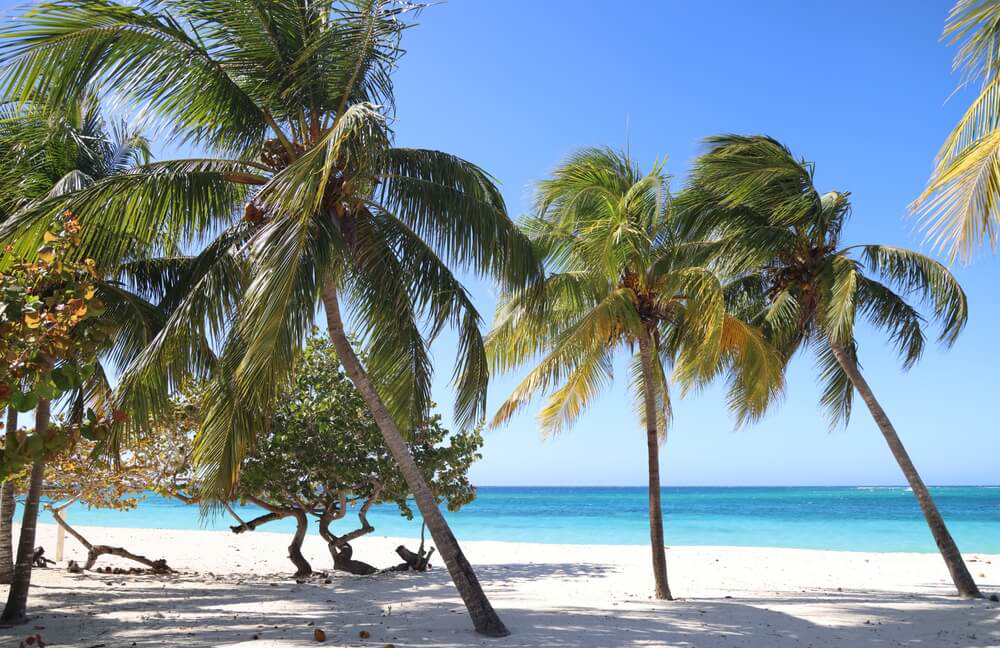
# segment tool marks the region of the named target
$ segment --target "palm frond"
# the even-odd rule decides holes
[[[995,250],[1000,230],[1000,130],[995,130],[974,142],[951,159],[940,162],[923,193],[912,206],[921,216],[928,237],[936,247],[948,249],[952,257],[968,260],[981,242],[987,241]]]
[[[619,288],[610,293],[592,309],[580,314],[556,339],[548,341],[549,351],[536,366],[519,384],[493,417],[491,425],[498,426],[508,421],[512,416],[529,403],[534,396],[552,389],[558,383],[567,379],[578,366],[589,359],[596,364],[598,356],[595,349],[614,345],[640,325],[640,320],[635,308],[631,291]]]
[[[959,46],[954,59],[954,68],[962,72],[962,85],[978,80],[982,82],[981,90],[944,142],[935,161],[935,167],[927,187],[911,206],[920,215],[928,236],[936,246],[949,249],[952,258],[970,259],[979,245],[986,240],[996,250],[1000,214],[1000,162],[998,158],[1000,110],[1000,10],[995,3],[982,0],[958,0],[949,14],[943,36],[950,44]]]
[[[653,391],[656,430],[660,443],[664,443],[667,439],[673,416],[672,402],[670,397],[668,380],[659,353],[654,353],[652,367],[653,380],[651,387]],[[643,374],[641,353],[636,352],[632,357],[630,364],[630,384],[633,394],[634,409],[641,426],[647,426],[644,391],[646,387]]]
[[[352,256],[352,272],[345,277],[344,290],[351,318],[364,347],[367,359],[366,368],[396,423],[403,429],[409,429],[426,415],[431,404],[431,384],[432,370],[426,341],[420,329],[420,313],[415,310],[412,295],[408,289],[414,279],[405,275],[404,266],[375,223],[366,218],[358,221]]]
[[[854,392],[853,383],[836,358],[828,341],[824,339],[815,341],[816,366],[822,390],[820,400],[821,407],[825,409],[831,429],[846,425],[850,418],[852,408]],[[857,360],[857,346],[852,342],[846,349]]]
[[[859,274],[855,263],[843,255],[835,255],[828,259],[820,273],[821,303],[824,307],[817,315],[818,322],[832,340],[838,344],[847,344],[853,339],[858,279]]]
[[[458,330],[457,361],[453,376],[455,388],[455,420],[463,428],[471,427],[485,416],[486,393],[489,377],[489,366],[480,329],[481,318],[469,294],[445,263],[430,246],[400,221],[384,213],[373,222],[380,234],[394,254],[399,266],[399,275],[396,279],[402,281],[416,314],[429,321],[428,341],[432,341],[447,324]]]
[[[457,157],[436,151],[394,148],[389,151],[381,177],[382,185],[374,200],[388,212],[393,214],[437,251],[448,263],[495,278],[504,290],[515,290],[541,278],[540,264],[529,241],[508,217],[503,199],[492,178],[478,167]]]
[[[948,346],[954,343],[968,320],[968,302],[964,291],[949,270],[942,264],[924,255],[902,248],[880,245],[866,245],[862,247],[864,261],[869,267],[893,285],[897,286],[904,295],[914,294],[929,305],[933,319],[941,326],[939,341]]]
[[[537,416],[543,435],[549,436],[557,434],[573,424],[582,412],[613,379],[613,373],[610,349],[602,345],[597,345],[588,350],[581,356],[577,358],[572,369],[565,378],[562,385],[551,394]]]
[[[787,148],[772,138],[761,136],[722,135],[705,139],[708,151],[697,159],[690,183],[698,190],[718,201],[727,209],[744,208],[766,220],[768,224],[780,226],[796,224],[808,217],[810,212],[819,206],[820,198],[813,187],[813,165],[795,159]]]
[[[904,370],[912,367],[920,358],[924,348],[923,317],[900,296],[883,284],[863,276],[858,276],[857,304],[861,313],[874,325],[888,333],[892,342],[902,357]]]
[[[178,160],[153,164],[106,178],[73,192],[45,199],[20,211],[0,225],[0,241],[9,242],[17,254],[30,258],[41,244],[45,228],[64,210],[71,210],[81,223],[81,244],[76,252],[81,258],[93,258],[100,268],[113,268],[139,251],[154,249],[164,241],[192,241],[231,219],[234,212],[246,195],[245,186],[231,181],[234,174],[246,173],[247,167],[243,163],[214,160]]]
[[[154,338],[122,370],[115,392],[116,408],[130,413],[126,434],[139,434],[168,406],[170,395],[191,380],[208,380],[218,367],[213,342],[222,339],[235,315],[247,283],[245,267],[235,251],[249,235],[247,224],[241,224],[232,228],[207,245],[197,256],[145,259],[129,262],[119,267],[117,275],[121,281],[139,294],[157,298],[166,319]]]
[[[727,373],[729,407],[735,416],[738,427],[748,423],[759,421],[770,407],[780,400],[784,386],[785,358],[765,337],[760,330],[736,317],[726,315],[722,328],[720,373]]]
[[[150,11],[142,7],[100,0],[68,0],[45,5],[44,10],[25,13],[4,30],[5,42],[0,53],[8,63],[4,95],[30,99],[42,97],[56,104],[71,101],[84,93],[92,82],[103,90],[145,105],[170,123],[181,142],[207,145],[215,149],[237,154],[249,148],[259,147],[268,124],[265,113],[249,94],[224,58],[229,43],[200,40],[196,25],[186,25],[166,11]]]

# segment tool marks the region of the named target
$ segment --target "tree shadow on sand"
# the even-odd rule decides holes
[[[553,579],[580,580],[579,591],[586,591],[588,579],[606,577],[618,568],[597,564],[482,564],[480,577],[513,634],[499,641],[476,636],[443,568],[424,574],[386,574],[368,577],[334,576],[330,585],[321,580],[301,584],[285,579],[234,577],[211,580],[193,576],[132,578],[99,575],[65,576],[60,584],[32,587],[31,605],[36,614],[30,625],[15,629],[0,629],[0,645],[14,644],[36,626],[47,642],[57,646],[155,647],[311,646],[315,627],[325,630],[328,645],[408,646],[458,648],[474,646],[623,647],[678,646],[712,648],[859,646],[877,648],[900,645],[925,648],[988,646],[1000,644],[1000,605],[986,601],[964,601],[936,593],[917,595],[891,592],[809,591],[759,597],[732,591],[733,598],[689,599],[668,603],[641,599],[620,601],[618,606],[599,611],[570,600],[546,600],[537,610],[505,600],[508,589],[520,581]],[[821,612],[834,621],[822,625],[807,619]],[[365,642],[358,638],[362,629],[371,635]]]

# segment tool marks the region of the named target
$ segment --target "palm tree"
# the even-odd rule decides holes
[[[125,172],[136,164],[148,162],[148,148],[145,139],[122,123],[110,123],[103,117],[98,100],[89,94],[65,106],[51,106],[43,103],[5,104],[0,111],[0,215],[11,218],[21,211],[30,211],[36,205]],[[155,306],[125,288],[117,279],[130,276],[129,264],[116,268],[113,277],[98,283],[99,294],[107,309],[101,320],[116,331],[112,345],[103,351],[105,358],[120,368],[149,342],[162,320]],[[38,508],[45,473],[45,460],[39,459],[33,464],[28,483],[16,561],[11,570],[11,586],[2,618],[5,623],[19,623],[25,620]],[[86,385],[71,395],[72,410],[80,417],[86,404],[106,411],[110,390],[105,371],[99,366]],[[12,517],[15,493],[13,479],[3,484],[0,529],[0,564],[10,555]],[[42,432],[49,424],[50,403],[46,401],[36,408],[36,431]],[[17,411],[9,407],[7,429],[9,443],[17,422]]]
[[[915,495],[960,596],[981,596],[930,494],[907,453],[893,425],[860,372],[854,330],[858,314],[888,335],[901,356],[904,369],[915,365],[925,347],[924,316],[905,298],[916,297],[928,305],[931,317],[943,327],[939,341],[951,346],[967,320],[967,299],[961,287],[944,266],[930,258],[903,248],[874,244],[843,246],[840,236],[851,210],[848,192],[819,193],[813,184],[813,165],[797,159],[782,144],[768,137],[727,135],[708,139],[708,151],[698,159],[682,207],[692,233],[715,232],[728,241],[724,253],[747,268],[746,276],[734,285],[733,300],[742,303],[753,320],[761,323],[769,337],[788,359],[799,349],[811,347],[816,356],[823,386],[821,403],[829,412],[832,424],[846,423],[851,413],[853,389],[860,393]]]
[[[205,262],[237,259],[245,268],[246,286],[232,300],[218,298],[212,269],[180,299],[174,313],[205,315],[204,320],[174,316],[125,374],[119,394],[128,404],[136,428],[165,400],[167,390],[191,374],[214,375],[196,455],[216,493],[229,492],[238,470],[322,303],[332,343],[379,426],[479,632],[494,636],[507,635],[410,454],[405,431],[429,409],[431,369],[426,344],[446,325],[459,329],[456,419],[469,425],[484,414],[487,373],[477,312],[451,266],[491,275],[511,289],[531,280],[540,272],[529,244],[508,219],[501,196],[488,175],[473,164],[439,151],[393,147],[388,121],[393,109],[391,73],[402,52],[399,45],[408,6],[377,0],[309,2],[226,0],[173,0],[130,4],[81,0],[43,6],[6,29],[7,89],[20,98],[41,94],[58,99],[76,95],[92,80],[109,93],[144,104],[181,142],[206,148],[216,157],[160,162],[81,190],[22,214],[0,229],[0,239],[17,232],[15,247],[30,253],[40,236],[39,225],[54,210],[70,207],[84,224],[82,253],[112,266],[132,250],[184,246],[228,227]],[[218,362],[185,337],[193,323],[228,333]],[[341,300],[366,347],[367,366],[361,365],[345,332]]]
[[[45,471],[45,460],[34,461],[29,479],[29,487],[25,501],[16,559],[6,604],[0,617],[0,623],[10,625],[20,624],[27,622],[26,607],[33,563],[38,512]],[[49,425],[50,405],[48,401],[41,400],[35,408],[35,429],[38,434],[43,434]]]
[[[659,444],[665,439],[672,410],[665,365],[674,364],[674,376],[685,385],[701,384],[727,368],[741,368],[730,375],[734,401],[743,405],[742,418],[759,414],[780,385],[781,363],[756,330],[728,314],[719,277],[702,264],[713,255],[713,243],[678,241],[668,205],[666,181],[660,164],[644,175],[627,156],[603,149],[586,149],[570,157],[549,179],[539,183],[534,213],[523,225],[550,271],[543,284],[507,295],[500,303],[494,328],[486,342],[493,370],[507,371],[540,357],[537,364],[501,406],[493,420],[494,425],[506,422],[536,394],[553,390],[539,416],[540,428],[548,435],[568,427],[612,380],[613,355],[625,348],[633,353],[631,373],[638,413],[647,433],[650,535],[656,598],[671,599],[665,561],[659,466]]]
[[[980,82],[980,91],[947,138],[939,151],[931,177],[926,188],[912,206],[922,215],[930,238],[938,245],[949,249],[951,256],[968,260],[983,242],[989,242],[995,251],[1000,233],[1000,5],[990,0],[958,0],[948,16],[942,38],[959,47],[954,58],[954,68],[963,72],[961,85]]]
[[[0,486],[0,584],[10,584],[13,575],[14,567],[12,540],[12,525],[15,508],[15,493],[13,480],[7,479]],[[5,447],[16,439],[16,433],[18,418],[18,413],[16,409],[8,406],[5,428]]]

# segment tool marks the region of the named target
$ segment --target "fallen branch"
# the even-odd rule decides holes
[[[155,573],[172,573],[165,559],[153,560],[141,555],[132,553],[121,547],[114,547],[106,545],[94,545],[81,534],[67,523],[61,514],[64,509],[72,503],[75,499],[58,506],[47,505],[57,523],[62,528],[84,546],[88,551],[88,558],[81,570],[91,570],[100,556],[105,555],[113,555],[125,558],[147,566]],[[74,563],[71,567],[71,571],[81,568]]]
[[[428,570],[430,559],[435,550],[433,547],[427,552],[422,549],[417,553],[410,551],[405,546],[401,545],[396,548],[396,552],[405,562],[398,567],[406,566],[409,570],[424,572]]]
[[[403,545],[398,546],[395,551],[404,561],[404,562],[383,571],[415,571],[426,572],[430,567],[429,562],[431,557],[435,550],[434,547],[425,552],[425,544],[424,540],[425,528],[425,524],[422,524],[420,545],[416,553],[409,550]]]
[[[164,559],[152,560],[142,555],[134,554],[123,548],[104,545],[95,545],[89,548],[87,561],[83,568],[85,570],[90,570],[96,562],[99,557],[103,555],[113,555],[125,558],[145,565],[151,569],[154,573],[169,573],[173,572]]]

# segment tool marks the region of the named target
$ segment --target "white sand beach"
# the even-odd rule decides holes
[[[317,645],[313,628],[322,628],[331,646],[460,647],[475,646],[772,648],[846,646],[894,647],[899,646],[945,647],[1000,646],[1000,604],[986,600],[966,601],[955,598],[938,554],[872,553],[737,547],[671,547],[668,552],[671,586],[678,601],[660,602],[649,599],[652,586],[646,546],[533,544],[478,541],[462,543],[492,601],[513,634],[505,639],[486,639],[474,634],[461,602],[439,560],[427,574],[392,573],[363,577],[340,574],[296,584],[285,551],[289,538],[286,534],[258,532],[237,536],[227,532],[85,528],[92,541],[119,545],[150,557],[164,557],[179,573],[170,577],[67,573],[64,562],[54,568],[36,570],[29,602],[33,622],[16,629],[0,629],[0,646],[14,646],[30,633],[40,633],[49,645],[80,647],[284,647]],[[402,542],[414,549],[415,540],[374,536],[355,542],[355,556],[383,568],[399,562],[392,550]],[[987,594],[1000,590],[1000,555],[966,554],[970,568]],[[328,568],[331,560],[321,539],[310,535],[303,550],[317,571]],[[43,523],[37,542],[54,554],[56,527]],[[67,536],[65,559],[83,560],[84,550]],[[106,556],[98,565],[133,565]]]

